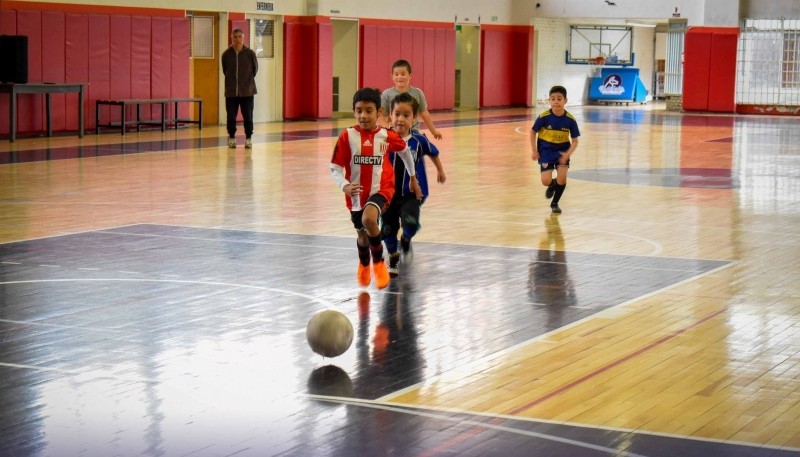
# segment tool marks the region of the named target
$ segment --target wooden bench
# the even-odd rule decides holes
[[[202,108],[203,102],[202,98],[188,97],[184,98],[129,99],[109,100],[96,100],[96,133],[99,134],[101,128],[110,128],[119,129],[121,134],[124,135],[128,125],[135,125],[138,133],[142,125],[156,125],[161,126],[161,130],[165,132],[167,124],[174,125],[176,129],[182,124],[197,124],[199,129],[202,129]],[[110,122],[101,125],[100,120],[101,105],[112,106],[116,106],[120,108],[120,122]],[[178,116],[180,103],[198,103],[199,112],[197,120],[179,118]],[[146,120],[142,120],[141,115],[141,109],[142,105],[159,105],[161,109],[160,119]],[[136,105],[136,119],[126,119],[127,106]],[[173,118],[167,118],[167,105],[174,105]]]

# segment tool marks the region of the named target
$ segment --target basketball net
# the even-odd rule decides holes
[[[601,67],[606,63],[606,58],[602,56],[598,56],[591,58],[587,59],[587,63],[589,67],[589,77],[595,78],[601,76]]]

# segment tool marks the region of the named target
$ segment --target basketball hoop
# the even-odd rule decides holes
[[[589,67],[589,77],[595,78],[601,76],[601,67],[606,63],[606,58],[602,56],[598,56],[587,59],[587,63]]]

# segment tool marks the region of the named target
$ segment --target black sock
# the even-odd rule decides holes
[[[357,243],[358,253],[359,258],[361,265],[366,266],[370,265],[370,251],[369,246],[362,246]]]
[[[401,236],[400,242],[403,252],[408,252],[410,248],[410,239],[406,238],[405,236]]]
[[[371,252],[373,264],[379,262],[383,260],[383,246],[381,237],[380,235],[376,237],[369,237],[369,251]]]
[[[556,184],[553,200],[552,201],[551,206],[558,206],[558,202],[559,202],[561,197],[563,194],[566,187],[566,183],[562,185]]]

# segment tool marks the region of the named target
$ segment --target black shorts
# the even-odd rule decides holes
[[[565,167],[569,168],[570,161],[569,160],[564,164],[560,164],[557,160],[556,162],[540,163],[540,171],[543,173],[547,171],[550,171],[555,170],[559,167],[565,166]]]
[[[387,203],[386,198],[382,195],[377,193],[370,196],[365,206],[368,205],[372,205],[378,208],[379,212],[382,214],[386,209]],[[358,211],[351,211],[351,220],[356,230],[364,230],[363,221],[362,222],[363,213],[363,209]],[[379,215],[379,221],[381,219]]]
[[[382,233],[384,237],[397,235],[403,223],[412,223],[416,225],[418,230],[420,226],[419,222],[421,210],[421,206],[424,201],[417,200],[416,196],[412,194],[411,195],[399,197],[395,196],[387,209],[382,215]]]

